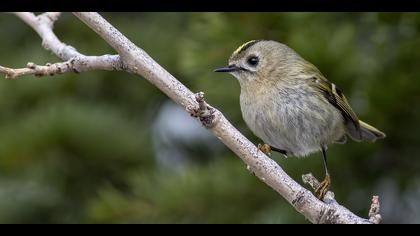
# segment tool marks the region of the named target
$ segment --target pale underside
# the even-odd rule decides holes
[[[283,88],[279,87],[271,89],[260,94],[249,95],[247,89],[242,90],[240,100],[243,117],[248,126],[258,137],[271,146],[286,151],[288,155],[297,156],[305,156],[317,151],[320,151],[322,147],[334,142],[344,142],[346,131],[343,118],[340,112],[323,97],[317,94],[315,90],[302,89],[299,84],[293,87]]]

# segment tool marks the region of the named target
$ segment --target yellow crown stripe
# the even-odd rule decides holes
[[[260,40],[252,40],[250,41],[249,41],[243,44],[234,51],[234,54],[238,54],[239,53],[244,49],[246,49],[248,45],[256,43],[256,42]]]

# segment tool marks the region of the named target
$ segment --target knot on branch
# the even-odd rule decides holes
[[[382,218],[380,214],[379,215],[380,208],[379,197],[377,196],[373,196],[372,198],[372,202],[371,207],[369,211],[369,221],[374,224],[379,224]]]
[[[217,120],[216,117],[216,112],[217,110],[206,103],[204,99],[204,92],[199,92],[195,94],[195,98],[198,103],[198,107],[189,107],[186,109],[190,112],[191,116],[198,118],[201,122],[206,128],[213,128]]]

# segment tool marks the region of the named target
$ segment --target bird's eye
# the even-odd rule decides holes
[[[257,66],[259,62],[259,58],[255,56],[252,56],[248,58],[247,61],[248,64],[255,67],[256,66]]]

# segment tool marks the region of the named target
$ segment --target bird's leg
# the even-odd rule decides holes
[[[284,155],[285,158],[287,158],[287,151],[280,149],[274,148],[276,147],[271,147],[271,150],[274,151],[278,152]]]
[[[325,176],[324,180],[323,180],[315,191],[315,192],[320,200],[322,200],[329,189],[331,185],[331,179],[328,171],[327,158],[326,153],[326,149],[323,145],[322,148],[323,160],[325,172]]]

